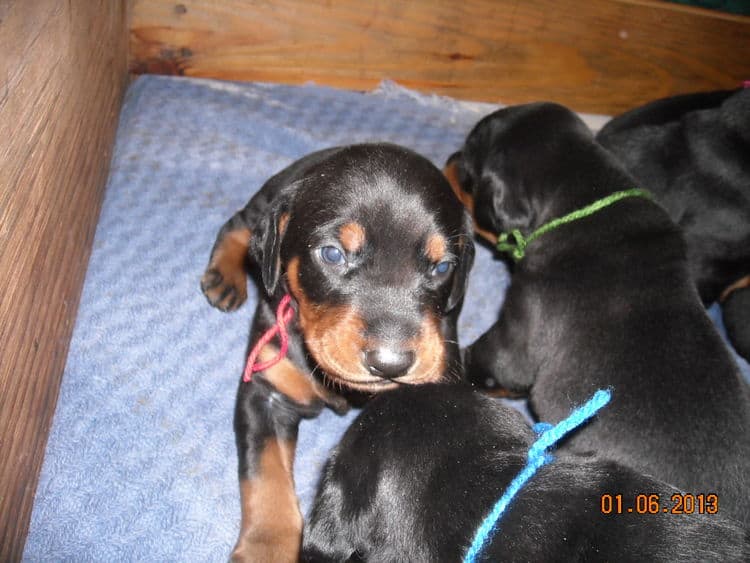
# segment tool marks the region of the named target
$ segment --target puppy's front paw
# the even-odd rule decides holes
[[[525,379],[526,370],[521,367],[517,361],[517,357],[507,354],[505,348],[492,341],[488,341],[486,337],[491,337],[492,329],[479,340],[464,350],[462,357],[467,379],[472,385],[495,397],[510,398],[521,398],[527,396],[530,388],[533,383],[533,377]]]
[[[247,299],[247,276],[242,268],[230,267],[214,267],[210,264],[201,279],[201,288],[209,303],[221,311],[228,312],[238,309]]]

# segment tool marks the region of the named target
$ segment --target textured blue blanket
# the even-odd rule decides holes
[[[332,145],[381,140],[407,145],[441,165],[487,108],[422,96],[388,85],[368,95],[314,87],[291,87],[144,76],[132,84],[123,107],[109,181],[36,498],[24,559],[30,561],[224,561],[236,537],[239,520],[239,501],[231,418],[256,292],[251,288],[249,302],[235,314],[224,314],[210,307],[200,292],[198,283],[218,228],[269,176],[306,153]],[[470,342],[496,319],[508,279],[504,267],[480,247],[459,329],[463,345]],[[294,474],[304,510],[308,508],[322,462],[354,414],[341,418],[327,411],[319,419],[302,423]]]

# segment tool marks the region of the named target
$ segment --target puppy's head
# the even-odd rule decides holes
[[[260,264],[264,284],[269,295],[278,291],[280,285],[294,297],[298,306],[299,324],[310,354],[331,380],[358,390],[375,391],[395,386],[441,380],[448,374],[459,375],[455,322],[473,260],[469,221],[441,173],[426,159],[408,150],[389,144],[347,146],[316,159],[286,185],[251,248],[252,258]]]
[[[482,119],[469,134],[462,149],[450,157],[445,167],[444,172],[457,196],[474,217],[476,232],[494,245],[499,233],[519,229],[523,232],[529,232],[553,217],[570,211],[580,202],[589,204],[591,196],[586,189],[597,179],[589,177],[592,151],[602,153],[602,149],[597,147],[588,128],[573,112],[562,106],[550,103],[534,103],[501,109]]]
[[[349,427],[332,453],[322,473],[310,515],[305,524],[301,561],[460,561],[471,539],[474,529],[497,500],[497,496],[523,467],[528,449],[536,438],[520,414],[488,396],[463,385],[426,385],[418,387],[403,387],[372,399]]]

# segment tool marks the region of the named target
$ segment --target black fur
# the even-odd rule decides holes
[[[426,562],[461,561],[481,521],[524,465],[528,449],[535,437],[518,413],[467,387],[431,385],[385,393],[370,403],[351,426],[327,464],[304,536],[303,561],[422,561]],[[596,457],[555,454],[554,462],[541,468],[509,505],[481,559],[488,561],[696,561],[735,562],[749,560],[748,537],[739,524],[716,514],[672,514],[680,499],[677,489],[619,464]],[[622,496],[619,516],[616,501],[603,507],[612,513],[602,514],[602,498],[605,494]],[[577,431],[583,435],[593,430],[599,423],[596,418]],[[637,495],[660,495],[651,507]]]
[[[543,420],[556,423],[576,404],[583,402],[596,388],[613,387],[614,398],[595,426],[575,436],[568,444],[580,452],[590,450],[693,493],[718,491],[725,513],[750,523],[750,409],[748,389],[728,351],[706,313],[690,277],[684,239],[665,211],[650,199],[629,197],[590,216],[552,231],[528,245],[525,258],[516,264],[499,321],[466,351],[467,372],[479,384],[489,379],[505,389],[529,395],[531,409]],[[539,103],[503,109],[483,119],[470,134],[461,153],[453,158],[463,190],[474,197],[476,226],[495,233],[517,228],[527,234],[546,223],[613,193],[639,185],[612,155],[595,142],[586,125],[573,113],[560,105]]]
[[[745,358],[750,359],[750,287],[745,287],[731,292],[722,304],[722,309],[725,327],[737,352]]]
[[[727,287],[750,273],[750,88],[737,90],[697,93],[658,100],[627,112],[608,122],[597,135],[597,141],[617,156],[642,187],[652,191],[671,217],[683,230],[686,241],[690,271],[705,305],[714,302]],[[746,322],[727,325],[729,339],[746,359],[750,359],[746,344],[750,337],[750,305],[741,310],[735,301],[731,314],[733,319],[740,315]]]

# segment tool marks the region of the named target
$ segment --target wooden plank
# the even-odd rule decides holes
[[[584,112],[615,113],[661,96],[691,91],[733,87],[750,76],[750,19],[658,1],[618,0],[407,0],[342,0],[206,1],[135,0],[130,31],[131,71],[255,81],[267,81],[298,84],[308,82],[352,89],[370,89],[383,79],[390,79],[411,88],[471,100],[510,103],[552,99]]]
[[[0,373],[0,562],[21,559],[39,472],[57,396],[106,179],[121,100],[127,80],[127,4],[125,0],[69,0],[6,0],[0,4],[0,125],[0,270],[3,288],[0,294],[0,340],[2,347]]]

